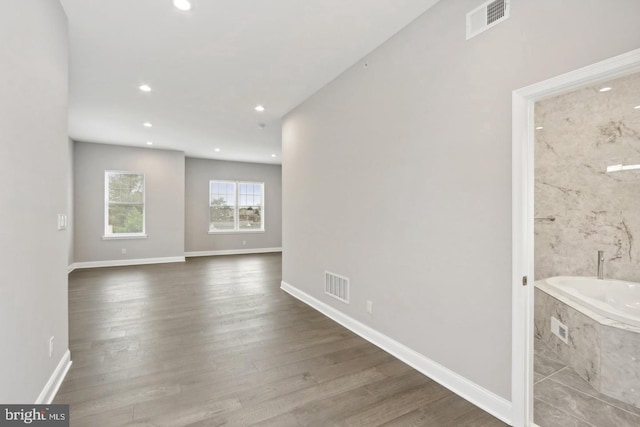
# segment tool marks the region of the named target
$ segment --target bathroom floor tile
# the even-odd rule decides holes
[[[640,425],[640,416],[631,413],[614,406],[610,405],[605,402],[587,394],[583,393],[563,384],[549,379],[547,379],[535,385],[534,395],[536,400],[542,401],[556,408],[568,413],[575,418],[592,425],[600,427],[636,427]],[[548,427],[548,422],[545,420],[540,420],[543,427]]]
[[[534,404],[534,422],[541,427],[595,427],[594,425],[576,418],[561,410],[539,399],[535,399]]]
[[[562,384],[581,392],[603,401],[611,405],[640,416],[640,408],[625,403],[600,393],[596,390],[587,382],[583,379],[571,368],[567,368],[560,371],[549,378],[550,381]]]

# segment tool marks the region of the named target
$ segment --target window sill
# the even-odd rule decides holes
[[[146,239],[148,236],[145,234],[123,234],[121,235],[103,235],[102,238],[104,240],[121,240],[140,239]]]
[[[250,229],[252,230],[224,230],[208,231],[208,234],[259,234],[267,232],[264,230],[256,230]]]

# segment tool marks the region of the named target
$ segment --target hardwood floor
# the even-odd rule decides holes
[[[71,426],[246,426],[250,425],[275,426],[505,426],[501,422],[354,334],[280,290],[281,254],[190,258],[186,263],[80,270],[71,273],[69,283],[70,347],[74,363],[54,402],[71,404]]]

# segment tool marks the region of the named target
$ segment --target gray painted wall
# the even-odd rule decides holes
[[[263,248],[278,248],[282,246],[282,191],[281,166],[276,165],[186,158],[186,199],[185,246],[187,252],[252,249]],[[226,180],[265,182],[265,233],[208,234],[209,220],[209,180]]]
[[[0,68],[0,137],[2,148],[0,159],[1,200],[0,219],[3,225],[0,229],[0,363],[0,403],[34,403],[68,348],[67,271],[67,231],[57,231],[57,215],[67,213],[67,189],[69,163],[67,144],[67,73],[68,49],[66,17],[59,2],[48,0],[22,0],[3,8],[0,18],[0,32],[2,64]],[[50,336],[55,336],[54,353],[50,359],[48,351]]]
[[[184,256],[184,152],[87,143],[76,141],[74,145],[74,173],[75,263],[84,262]],[[145,173],[146,196],[146,239],[127,239],[103,240],[104,228],[104,175],[106,170],[136,171]],[[122,255],[123,247],[128,252]]]
[[[510,401],[511,377],[511,96],[513,90],[595,62],[640,47],[640,1],[616,0],[614,9],[606,0],[526,0],[511,2],[511,19],[469,41],[465,41],[465,14],[481,3],[477,0],[443,0],[367,57],[368,69],[358,63],[286,117],[283,129],[283,280],[372,327]],[[322,294],[322,274],[325,269],[351,277],[351,305],[345,305]],[[373,315],[364,313],[367,299],[373,300]]]

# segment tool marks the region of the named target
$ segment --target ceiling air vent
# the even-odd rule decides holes
[[[345,303],[349,304],[349,278],[342,276],[326,271],[325,272],[325,293]]]
[[[466,20],[467,40],[485,31],[503,21],[509,17],[509,0],[497,0],[487,2],[467,14]]]

